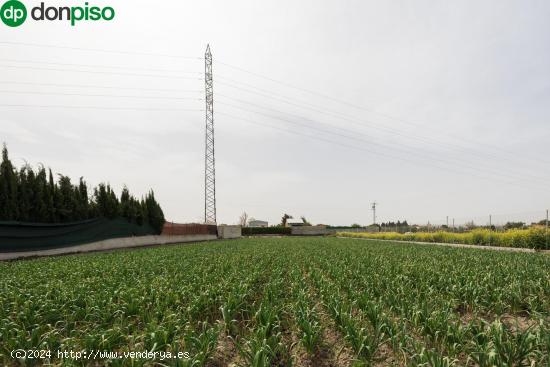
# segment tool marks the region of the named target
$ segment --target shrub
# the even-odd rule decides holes
[[[337,232],[338,236],[387,240],[427,242],[454,243],[463,244],[526,248],[541,249],[550,249],[547,243],[550,243],[550,238],[547,238],[547,234],[545,228],[541,226],[536,226],[528,229],[511,229],[504,232],[497,232],[486,229],[475,229],[469,232],[463,233],[456,233],[440,231],[436,232],[420,232],[403,234],[392,232],[384,232],[372,233],[362,232],[358,233],[352,232]]]
[[[265,235],[291,235],[291,228],[289,227],[275,226],[277,227],[242,227],[242,236]]]

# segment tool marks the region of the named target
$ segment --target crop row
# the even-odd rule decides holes
[[[453,365],[498,366],[548,365],[550,352],[550,258],[543,254],[507,253],[332,238],[252,238],[235,241],[45,259],[0,264],[0,365],[15,365],[9,354],[14,349],[133,351],[187,351],[190,359],[165,361],[139,360],[120,360],[102,361],[111,365],[143,366],[158,363],[177,366],[285,366],[348,365],[449,366]],[[23,364],[87,365],[81,361],[18,361]]]

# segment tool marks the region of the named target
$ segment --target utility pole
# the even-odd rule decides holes
[[[208,44],[205,54],[205,84],[206,118],[205,151],[205,224],[216,224],[215,172],[214,133],[213,91],[212,59],[212,55]]]
[[[449,228],[449,218],[450,217],[446,216],[446,223],[447,231]]]
[[[373,202],[371,207],[373,212],[373,224],[376,224],[376,207],[377,203],[375,202]]]
[[[452,221],[453,232],[455,232],[455,218],[453,218]]]

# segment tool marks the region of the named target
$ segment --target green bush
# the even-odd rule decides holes
[[[291,227],[282,227],[278,226],[276,227],[242,227],[242,236],[265,235],[291,235]]]

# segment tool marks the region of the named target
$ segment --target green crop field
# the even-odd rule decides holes
[[[254,238],[238,240],[0,263],[0,365],[24,364],[140,366],[145,365],[189,366],[349,366],[354,365],[397,366],[550,366],[550,256],[542,254],[515,253],[333,238]],[[183,359],[83,359],[57,358],[56,351],[142,351],[187,352]],[[13,360],[9,354],[16,349],[52,351],[51,361],[40,359]]]

